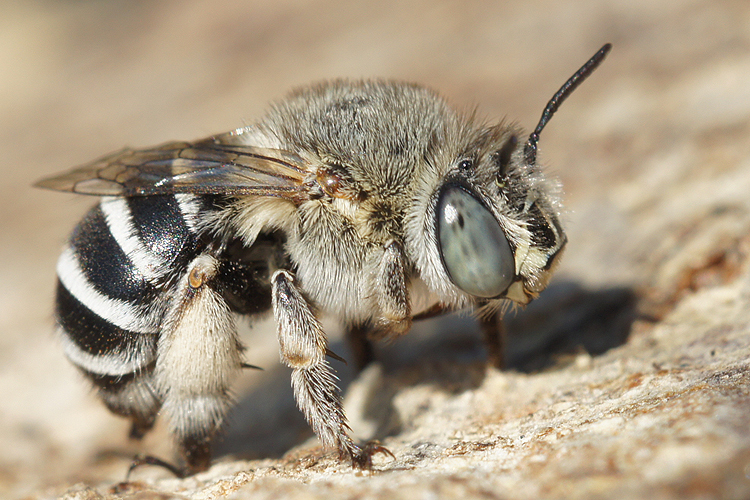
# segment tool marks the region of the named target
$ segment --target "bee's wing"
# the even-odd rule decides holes
[[[303,196],[304,182],[309,173],[306,163],[296,154],[281,150],[223,143],[220,137],[194,143],[180,142],[167,143],[150,149],[137,150],[125,149],[65,173],[40,180],[34,186],[55,190],[94,195],[142,196],[177,193],[215,194],[276,196],[298,199]]]

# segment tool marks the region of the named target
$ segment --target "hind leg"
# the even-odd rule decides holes
[[[211,444],[232,402],[229,390],[232,379],[243,369],[242,348],[237,336],[234,318],[229,307],[219,291],[221,285],[217,278],[220,262],[206,253],[192,260],[177,287],[159,339],[154,377],[157,390],[164,403],[162,409],[176,438],[189,473],[208,469],[211,459]]]
[[[143,372],[120,376],[99,375],[83,371],[97,389],[99,396],[110,411],[118,415],[128,418],[131,422],[130,439],[140,439],[153,427],[156,417],[161,406],[161,402],[154,389],[151,375],[152,365]]]

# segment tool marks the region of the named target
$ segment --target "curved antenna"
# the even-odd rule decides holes
[[[547,104],[535,129],[530,135],[525,146],[524,152],[527,163],[532,165],[536,163],[537,145],[539,138],[541,132],[562,103],[601,63],[612,48],[612,43],[607,43],[596,53],[573,75],[564,84],[554,95]]]

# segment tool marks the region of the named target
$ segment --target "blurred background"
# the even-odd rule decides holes
[[[654,269],[668,260],[679,267],[676,227],[691,225],[690,211],[717,177],[730,195],[745,184],[733,185],[731,176],[750,162],[750,4],[745,0],[634,0],[593,0],[421,1],[385,0],[360,2],[318,1],[14,1],[0,3],[0,298],[0,496],[18,496],[46,486],[82,480],[119,480],[135,448],[126,442],[127,424],[107,413],[63,356],[53,332],[52,309],[55,261],[63,241],[94,199],[32,189],[35,180],[126,146],[143,147],[171,140],[191,140],[232,129],[255,120],[271,102],[296,86],[331,77],[384,77],[419,82],[436,89],[458,108],[477,110],[491,120],[510,119],[532,130],[547,100],[569,76],[606,41],[615,45],[607,61],[565,104],[541,136],[541,160],[563,184],[569,244],[555,283],[558,290],[621,290],[655,294],[648,313],[658,316],[673,300],[680,273],[654,275]],[[288,395],[281,408],[265,403],[289,385],[278,364],[276,341],[271,330],[248,338],[248,362],[265,366],[266,372],[246,374],[238,385],[239,409],[223,451],[252,457],[277,456],[309,436]],[[147,451],[171,457],[170,443],[160,429],[145,442]],[[636,220],[658,219],[643,231],[632,231]],[[744,225],[726,240],[743,235]]]

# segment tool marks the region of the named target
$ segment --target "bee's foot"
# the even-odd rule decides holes
[[[352,467],[361,470],[368,470],[372,469],[372,457],[377,454],[387,455],[395,460],[396,458],[394,454],[385,447],[381,445],[379,441],[375,440],[366,443],[355,453],[352,454]]]
[[[136,455],[134,458],[129,468],[125,478],[125,482],[129,482],[131,473],[137,468],[146,465],[161,467],[169,471],[177,478],[184,478],[191,474],[187,469],[179,467],[162,459],[148,455]]]

